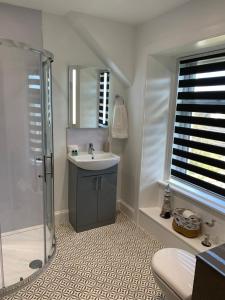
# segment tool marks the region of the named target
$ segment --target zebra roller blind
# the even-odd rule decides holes
[[[181,60],[179,65],[178,86],[176,111],[173,146],[171,172],[171,176],[220,195],[225,196],[225,53],[216,53],[218,54],[206,55],[190,59]]]
[[[108,127],[109,123],[108,118],[109,120],[109,85],[110,77],[109,71],[101,71],[99,74],[99,108],[98,123],[98,127],[103,128],[104,128]]]

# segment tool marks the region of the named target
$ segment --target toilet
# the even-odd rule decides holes
[[[154,254],[152,261],[152,269],[155,280],[165,296],[167,300],[192,300],[192,294],[194,278],[196,260],[195,256],[184,250],[175,248],[166,248],[160,250]]]

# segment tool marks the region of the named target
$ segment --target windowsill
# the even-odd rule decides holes
[[[158,185],[165,187],[169,182],[171,190],[178,194],[190,199],[197,203],[201,204],[205,206],[209,209],[211,209],[224,216],[225,214],[225,201],[224,201],[218,197],[197,189],[191,186],[189,186],[181,182],[177,181],[173,179],[168,180],[170,181],[158,181]]]
[[[211,247],[208,248],[202,245],[201,242],[203,240],[203,236],[201,235],[195,238],[188,238],[180,234],[173,230],[172,226],[172,222],[173,218],[168,219],[164,219],[160,217],[160,213],[161,209],[160,207],[149,207],[145,208],[139,208],[139,211],[146,215],[149,218],[155,222],[170,233],[171,234],[182,241],[194,250],[194,252],[198,252],[197,253],[205,251],[216,246],[218,246],[217,245],[213,243]]]

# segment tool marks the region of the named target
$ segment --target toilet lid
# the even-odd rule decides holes
[[[195,256],[186,251],[180,249],[172,248],[166,248],[162,249],[155,253],[152,260],[152,268],[155,273],[182,299],[187,300],[191,299],[193,287],[194,276],[196,260]]]

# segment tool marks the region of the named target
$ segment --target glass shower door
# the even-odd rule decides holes
[[[43,70],[43,106],[44,110],[43,114],[44,118],[43,118],[44,148],[45,172],[46,173],[44,183],[44,207],[45,205],[44,213],[44,217],[46,241],[45,253],[47,262],[50,259],[54,251],[55,246],[54,227],[54,208],[53,201],[54,203],[53,191],[54,187],[53,168],[54,163],[53,158],[53,133],[52,110],[52,90],[51,81],[52,83],[51,74],[51,62],[48,60],[43,62],[42,66]]]
[[[0,215],[2,250],[3,262],[4,282],[6,288],[19,282],[30,276],[38,270],[39,266],[44,265],[45,258],[44,251],[45,247],[43,211],[43,181],[41,177],[43,173],[42,156],[43,151],[42,124],[41,82],[40,54],[13,47],[7,47],[1,46],[0,51],[0,166]]]

